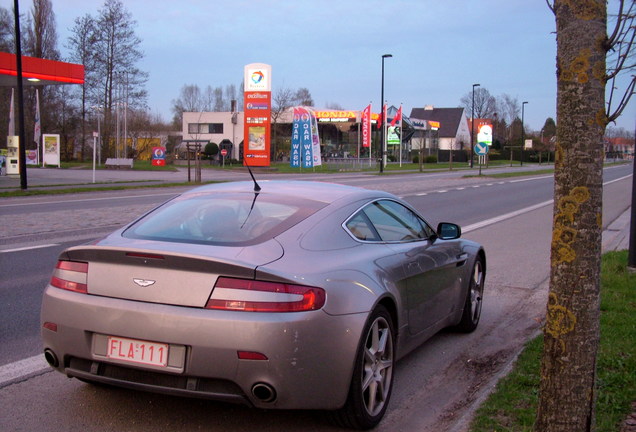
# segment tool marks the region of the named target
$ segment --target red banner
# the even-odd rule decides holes
[[[362,146],[367,148],[371,146],[371,103],[362,111]]]

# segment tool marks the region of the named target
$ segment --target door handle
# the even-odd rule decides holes
[[[468,253],[462,253],[456,256],[457,260],[457,267],[464,265],[468,257]]]

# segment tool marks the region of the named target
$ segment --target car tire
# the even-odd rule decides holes
[[[373,428],[380,422],[386,411],[392,391],[393,381],[393,370],[395,362],[395,335],[393,321],[387,309],[379,304],[371,314],[364,328],[355,359],[354,369],[347,400],[343,408],[332,413],[332,418],[339,426],[363,430]]]
[[[485,271],[482,259],[478,256],[473,266],[471,274],[463,311],[461,321],[453,329],[459,332],[470,333],[476,329],[480,320],[482,306],[485,275]]]

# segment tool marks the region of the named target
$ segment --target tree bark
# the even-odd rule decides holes
[[[557,32],[557,133],[550,286],[544,337],[539,405],[535,430],[543,432],[562,431],[591,431],[594,427],[596,360],[599,342],[601,237],[603,148],[602,139],[607,121],[605,111],[605,64],[607,33],[607,14],[605,0],[554,0]]]

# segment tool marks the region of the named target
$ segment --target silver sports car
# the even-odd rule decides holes
[[[460,226],[441,222],[435,231],[414,209],[390,193],[325,183],[297,181],[270,181],[225,183],[198,187],[174,198],[125,227],[92,244],[68,248],[61,255],[43,297],[41,318],[44,353],[49,365],[68,376],[86,381],[162,393],[243,403],[262,408],[329,410],[336,423],[361,430],[374,427],[385,413],[392,392],[394,362],[446,326],[466,333],[476,329],[480,317],[487,256],[480,245],[460,238]]]

